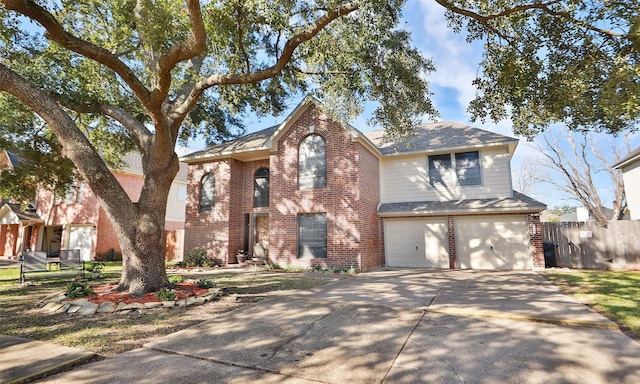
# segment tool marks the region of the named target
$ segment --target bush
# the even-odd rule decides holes
[[[198,288],[202,288],[206,289],[214,287],[215,285],[212,280],[206,279],[199,279],[196,284]]]
[[[179,275],[168,276],[168,282],[171,284],[178,284],[183,282],[183,277]]]
[[[188,267],[200,267],[204,265],[208,258],[207,257],[206,251],[202,248],[197,247],[187,252],[184,258],[183,264]]]
[[[91,287],[87,287],[86,283],[78,282],[74,282],[72,283],[68,283],[66,287],[67,293],[67,298],[75,298],[89,296],[93,295],[95,293]]]
[[[164,301],[172,301],[176,300],[176,296],[175,292],[172,291],[167,289],[163,289],[161,290],[156,292],[154,296],[159,300]]]

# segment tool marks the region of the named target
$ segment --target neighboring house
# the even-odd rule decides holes
[[[640,220],[640,147],[638,147],[627,156],[612,166],[613,168],[622,170],[623,174],[624,187],[627,204],[630,214],[631,220]]]
[[[577,207],[573,211],[560,216],[557,218],[557,222],[591,222],[596,221],[595,217],[589,212],[587,208],[583,207]],[[603,209],[606,216],[610,221],[613,217],[614,210],[610,208],[604,207]],[[577,211],[582,209],[583,213],[579,215]],[[628,220],[625,214],[622,219],[624,220]],[[586,221],[583,217],[587,217]]]
[[[384,141],[382,131],[363,133],[343,122],[337,122],[321,111],[322,107],[315,99],[308,97],[279,125],[187,155],[180,160],[189,163],[188,196],[185,227],[185,250],[203,246],[211,256],[234,264],[238,250],[250,253],[266,249],[271,262],[286,265],[369,268],[377,266],[500,269],[521,269],[544,268],[544,261],[539,214],[547,206],[512,190],[510,160],[519,140],[450,122],[430,124],[418,127],[409,145],[394,145]]]
[[[14,204],[5,204],[0,210],[0,250],[4,249],[3,257],[15,257],[26,249],[41,250],[51,254],[61,249],[80,249],[84,260],[89,260],[99,255],[107,258],[120,250],[117,237],[104,211],[100,206],[95,196],[82,180],[78,179],[69,187],[64,197],[55,197],[51,191],[39,190],[33,204],[29,204],[30,210],[17,212],[21,207]],[[181,260],[183,251],[184,217],[186,198],[186,164],[181,164],[179,172],[171,187],[167,208],[165,230],[166,260]],[[143,180],[142,166],[138,155],[129,154],[123,159],[126,165],[122,168],[111,170],[131,199],[137,199],[142,188]],[[4,163],[0,154],[0,166]],[[19,241],[8,241],[16,237]],[[6,233],[11,236],[1,235]]]

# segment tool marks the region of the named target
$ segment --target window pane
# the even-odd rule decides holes
[[[215,180],[213,174],[208,174],[203,177],[201,185],[200,202],[200,212],[208,211],[212,211],[215,200]]]
[[[305,189],[326,188],[326,143],[323,137],[313,134],[303,139],[299,147],[299,189]]]
[[[78,181],[78,184],[76,194],[76,203],[82,203],[84,199],[84,184],[86,183],[82,179]]]
[[[479,160],[479,152],[475,151],[473,152],[455,153],[456,172],[459,185],[463,186],[470,185],[481,185],[481,176]]]
[[[444,155],[436,155],[428,157],[429,175],[429,181],[431,186],[454,186],[451,164],[451,154],[446,154]]]
[[[298,258],[327,258],[327,229],[326,214],[302,214],[298,216],[299,226],[299,243]]]
[[[265,168],[260,168],[256,173],[254,181],[254,207],[269,207],[269,170]]]
[[[187,191],[187,186],[181,184],[177,186],[177,197],[178,201],[182,202],[186,201]]]

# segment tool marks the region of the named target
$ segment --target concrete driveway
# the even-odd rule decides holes
[[[613,323],[563,294],[534,272],[395,270],[379,270],[330,283],[310,291],[266,300],[223,314],[217,318],[151,342],[142,348],[42,380],[48,383],[156,383],[161,382],[184,383],[575,383],[640,383],[640,344],[621,333]]]

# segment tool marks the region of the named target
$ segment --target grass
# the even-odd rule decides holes
[[[33,285],[21,286],[18,282],[20,268],[0,268],[0,334],[23,337],[60,344],[93,352],[101,356],[107,357],[140,347],[145,343],[155,338],[169,334],[215,317],[220,314],[284,291],[308,289],[331,280],[325,276],[310,274],[275,274],[266,272],[230,273],[222,271],[197,273],[192,275],[181,273],[183,279],[210,279],[228,295],[219,300],[193,307],[181,307],[135,311],[127,314],[117,313],[83,316],[72,314],[53,314],[42,311],[37,304],[45,297],[54,293],[64,291],[66,284],[76,277],[73,271],[57,271],[28,275],[28,279]],[[117,262],[107,262],[100,279],[88,281],[90,286],[117,282],[121,272],[121,264]]]
[[[564,292],[589,305],[596,310],[619,324],[623,330],[632,334],[636,338],[640,338],[640,272],[634,271],[593,271],[559,272],[545,272],[544,277],[557,286]]]

